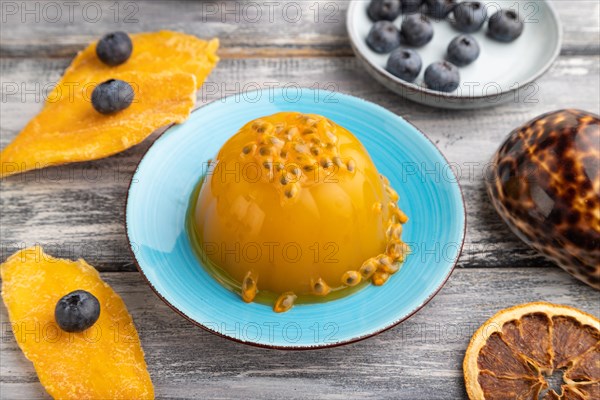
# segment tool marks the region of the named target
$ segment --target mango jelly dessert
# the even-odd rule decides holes
[[[210,272],[221,282],[234,282],[244,301],[253,302],[261,292],[275,294],[270,298],[276,312],[287,311],[296,302],[310,302],[339,297],[353,292],[350,288],[369,281],[380,286],[399,269],[409,248],[401,239],[402,226],[408,218],[397,206],[398,196],[384,176],[380,175],[364,147],[349,131],[322,116],[292,112],[283,112],[249,122],[224,144],[203,178],[196,199],[192,199],[192,238]]]
[[[154,390],[144,359],[144,355],[136,329],[123,301],[100,277],[97,270],[82,260],[74,261],[54,258],[44,253],[41,247],[37,246],[19,251],[7,259],[0,267],[2,282],[2,297],[6,306],[16,341],[26,357],[33,363],[41,383],[50,395],[56,399],[154,399]],[[99,319],[90,327],[82,332],[66,332],[59,327],[55,319],[55,307],[62,297],[75,290],[84,290],[96,297],[100,305]]]

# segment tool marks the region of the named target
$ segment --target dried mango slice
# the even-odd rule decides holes
[[[121,65],[112,67],[104,64],[96,57],[95,42],[78,54],[48,98],[43,109],[0,154],[1,169],[0,178],[34,169],[67,163],[92,160],[106,157],[127,149],[141,142],[155,130],[163,126],[185,121],[194,105],[195,93],[219,60],[216,54],[219,44],[218,39],[204,41],[193,36],[171,31],[132,34],[133,51],[128,61]],[[109,79],[120,79],[130,82],[136,93],[134,103],[128,109],[109,116],[100,115],[93,108],[90,100],[92,91],[96,85]]]
[[[44,253],[41,247],[36,246],[16,252],[0,268],[2,283],[2,297],[7,307],[15,338],[26,357],[32,361],[41,382],[50,395],[57,399],[154,399],[154,391],[136,329],[123,301],[100,277],[97,271],[83,260],[73,261],[54,258]],[[94,295],[100,302],[101,310],[98,321],[88,330],[78,333],[68,333],[60,329],[54,320],[54,311],[57,301],[66,294],[79,289],[86,290]]]
[[[160,31],[154,32],[131,34],[133,49],[131,56],[126,62],[118,66],[109,66],[100,61],[96,54],[96,42],[92,43],[77,55],[57,85],[47,98],[47,103],[49,104],[67,99],[70,92],[77,91],[88,83],[99,83],[112,78],[117,74],[132,71],[155,73],[166,72],[185,72],[196,76],[196,89],[201,87],[205,80],[219,60],[216,52],[219,46],[219,42],[216,38],[209,41],[202,40],[194,36],[172,31]],[[155,89],[160,90],[160,86]]]
[[[180,123],[186,120],[195,103],[196,80],[193,74],[181,73],[170,73],[154,74],[142,72],[127,72],[114,77],[129,82],[134,89],[135,97],[130,107],[112,115],[103,115],[94,110],[87,95],[81,92],[75,92],[73,101],[62,102],[45,107],[0,154],[2,164],[1,177],[54,165],[99,159],[121,152],[139,143],[160,127],[174,123]]]

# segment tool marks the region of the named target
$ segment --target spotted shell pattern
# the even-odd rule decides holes
[[[512,132],[493,157],[491,172],[486,182],[488,193],[495,208],[507,224],[521,239],[556,263],[572,275],[600,291],[600,116],[578,110],[561,110],[542,115]]]

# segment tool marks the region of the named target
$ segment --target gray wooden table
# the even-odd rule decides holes
[[[334,89],[373,101],[410,120],[430,137],[452,163],[459,164],[468,217],[467,240],[456,270],[438,296],[410,320],[374,338],[339,348],[305,352],[288,352],[260,349],[238,344],[202,331],[171,311],[143,282],[129,255],[123,222],[126,188],[137,163],[158,133],[137,147],[108,159],[15,176],[1,182],[1,261],[18,248],[40,242],[54,256],[85,259],[100,270],[104,279],[123,297],[138,326],[158,398],[379,399],[465,399],[461,367],[464,351],[475,328],[499,309],[519,303],[540,300],[567,304],[600,315],[599,293],[578,282],[522,244],[496,215],[485,194],[481,171],[509,130],[541,113],[570,106],[600,113],[599,5],[598,1],[566,0],[554,2],[564,26],[564,45],[558,61],[538,83],[539,90],[530,103],[516,102],[481,111],[447,111],[430,109],[399,98],[367,76],[351,52],[344,26],[347,2],[317,1],[275,2],[257,2],[261,9],[260,22],[248,2],[153,1],[65,2],[1,2],[0,58],[2,88],[0,146],[4,147],[40,109],[44,94],[60,76],[76,52],[101,35],[117,29],[133,32],[173,28],[205,38],[220,37],[222,60],[198,96],[199,105],[237,91],[278,82]],[[1,306],[0,398],[5,399],[47,399],[32,367],[19,350],[8,325],[6,309]]]

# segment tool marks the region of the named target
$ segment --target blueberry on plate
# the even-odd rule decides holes
[[[421,58],[417,52],[411,49],[399,48],[391,53],[388,59],[386,69],[395,76],[407,82],[413,82],[420,73],[422,66]]]
[[[499,10],[490,17],[488,25],[488,36],[496,40],[503,42],[511,42],[520,36],[524,28],[524,24],[519,18],[517,12],[513,10]]]
[[[372,0],[368,7],[367,12],[369,17],[374,21],[386,20],[391,21],[395,20],[400,14],[401,10],[401,4],[400,0]]]
[[[451,92],[458,88],[460,81],[460,75],[457,67],[448,61],[438,61],[440,62],[435,62],[428,66],[424,74],[424,80],[427,87],[433,90],[445,92]]]
[[[404,43],[408,44],[408,45],[420,47],[428,43],[432,38],[434,33],[432,24],[426,15],[419,14],[415,14],[413,15],[409,15],[405,17],[401,25],[400,35]]]
[[[134,96],[134,91],[130,84],[121,80],[111,79],[96,86],[92,93],[91,100],[95,110],[102,114],[109,114],[126,109],[132,103]]]
[[[110,66],[116,66],[121,64],[128,60],[132,52],[132,41],[126,32],[118,31],[106,35],[96,44],[96,53],[99,59],[104,63]]]
[[[470,33],[477,31],[483,26],[487,16],[487,11],[484,5],[479,2],[461,2],[453,10],[453,26],[461,32]]]
[[[67,332],[81,332],[91,327],[98,320],[100,313],[100,304],[97,298],[89,292],[82,290],[76,290],[62,297],[57,303],[55,309],[55,319],[60,328]]]
[[[423,3],[423,0],[401,0],[402,10],[403,13],[414,13],[419,12],[421,7]]]
[[[456,5],[457,5],[456,0],[424,0],[427,7],[427,13],[433,18],[438,19],[442,19],[446,18]]]
[[[367,43],[372,50],[378,53],[387,53],[400,46],[400,35],[398,30],[392,22],[388,21],[379,21],[374,24],[369,33],[366,40]]]
[[[480,53],[480,48],[475,38],[467,34],[463,34],[456,37],[451,41],[447,49],[446,59],[453,64],[460,67],[468,65],[477,59]]]

